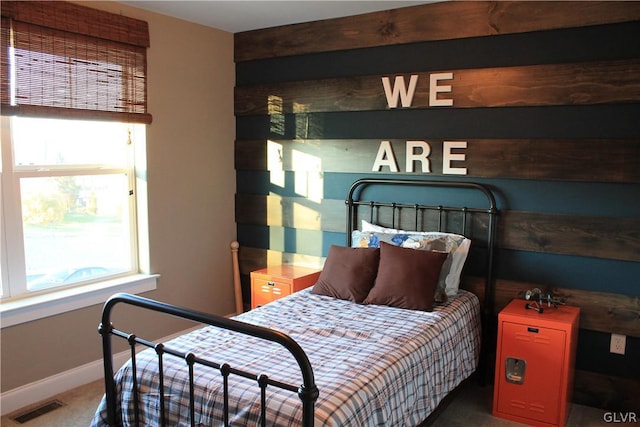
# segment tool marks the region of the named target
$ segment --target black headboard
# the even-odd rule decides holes
[[[451,232],[464,235],[472,240],[472,247],[482,249],[487,252],[484,258],[483,274],[485,281],[483,304],[484,341],[485,345],[491,345],[491,323],[494,307],[494,255],[496,247],[498,210],[493,192],[485,185],[473,182],[435,181],[424,181],[412,179],[363,178],[356,181],[351,185],[345,202],[347,206],[347,247],[352,245],[352,231],[357,229],[362,219],[378,225],[406,230]],[[402,191],[414,187],[415,191]],[[402,196],[404,201],[397,201]]]

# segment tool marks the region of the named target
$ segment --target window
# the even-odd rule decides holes
[[[98,122],[14,117],[8,121],[9,138],[3,138],[4,179],[3,198],[4,210],[12,213],[5,218],[5,231],[8,249],[6,253],[6,270],[11,274],[8,283],[3,283],[2,296],[6,298],[73,285],[117,275],[137,273],[135,174],[133,158],[134,138],[144,138],[143,125],[130,125],[113,122]]]
[[[146,270],[146,249],[145,124],[151,123],[146,101],[146,50],[149,45],[148,26],[145,22],[67,2],[3,2],[2,13],[0,69],[0,105],[2,109],[2,126],[0,182],[2,193],[0,215],[0,287],[2,327],[87,305],[99,303],[116,291],[125,290],[133,292],[153,289],[156,283],[137,273]]]

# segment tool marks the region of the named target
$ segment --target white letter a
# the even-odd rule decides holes
[[[390,141],[381,141],[372,170],[373,171],[379,171],[384,166],[388,166],[391,172],[398,172],[398,168],[394,153]]]

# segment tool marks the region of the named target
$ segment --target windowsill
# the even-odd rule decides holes
[[[156,289],[159,275],[137,274],[78,287],[65,289],[55,292],[28,297],[17,300],[0,303],[0,327],[4,328],[87,307],[98,304],[102,304],[113,294],[121,292],[136,294]]]

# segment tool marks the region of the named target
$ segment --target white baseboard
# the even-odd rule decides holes
[[[0,396],[0,415],[3,416],[17,410],[51,398],[59,394],[103,378],[104,374],[103,361],[100,359],[72,369],[35,382],[4,392]],[[130,356],[130,351],[126,350],[113,356],[114,370],[120,367],[127,361]],[[155,341],[159,342],[165,342],[178,336],[202,327],[198,326]]]

